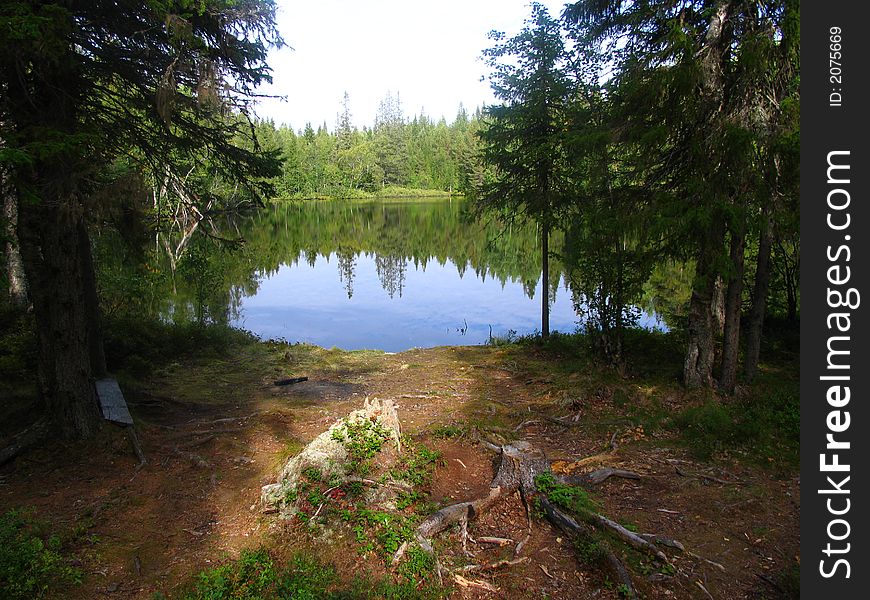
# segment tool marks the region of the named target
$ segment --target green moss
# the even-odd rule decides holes
[[[580,487],[567,485],[557,482],[553,474],[549,472],[538,474],[535,479],[535,484],[538,491],[546,496],[552,503],[581,517],[585,517],[591,513],[597,513],[600,509],[599,503]]]

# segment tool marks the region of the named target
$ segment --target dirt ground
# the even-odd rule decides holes
[[[222,360],[175,362],[143,380],[120,381],[135,418],[148,464],[139,468],[123,431],[110,426],[100,442],[87,446],[58,444],[26,455],[0,469],[0,510],[29,505],[73,544],[77,563],[85,574],[83,583],[63,591],[66,598],[150,598],[158,591],[171,597],[198,572],[260,545],[312,549],[346,577],[365,569],[384,575],[383,561],[348,551],[345,541],[317,542],[298,525],[279,522],[259,506],[260,487],[273,482],[282,463],[335,421],[361,405],[365,396],[394,399],[405,433],[443,452],[431,488],[431,501],[442,505],[484,494],[493,475],[493,454],[479,440],[528,439],[567,473],[584,457],[600,455],[580,471],[607,465],[640,473],[640,480],[610,478],[594,491],[604,514],[624,524],[681,541],[687,552],[668,551],[675,569],[663,574],[641,560],[630,565],[638,592],[647,599],[787,597],[780,577],[799,562],[799,478],[793,470],[764,467],[726,456],[709,463],[693,459],[662,430],[649,432],[619,416],[626,404],[604,384],[590,390],[591,375],[580,373],[552,379],[545,368],[519,364],[513,355],[497,347],[462,347],[413,350],[398,354],[330,351],[308,347],[254,345]],[[535,519],[523,563],[468,576],[495,589],[454,584],[453,598],[619,598],[618,591],[602,570],[583,563],[570,540],[543,520]],[[522,503],[512,496],[469,526],[469,535],[523,539],[528,524]],[[510,555],[513,549],[470,544],[474,563],[489,563]],[[654,394],[664,414],[684,401],[677,385]],[[458,531],[447,531],[438,547],[447,561],[461,553]],[[272,385],[279,376],[309,376],[306,382],[285,386]],[[652,391],[630,381],[619,384],[645,399]]]

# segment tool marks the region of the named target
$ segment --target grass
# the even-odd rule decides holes
[[[409,550],[406,561],[398,568],[396,580],[388,577],[378,580],[359,575],[350,582],[342,581],[333,567],[308,554],[299,552],[293,554],[285,561],[279,561],[265,548],[242,551],[238,559],[201,572],[180,596],[180,600],[334,600],[367,599],[426,600],[444,597],[449,590],[437,588],[430,579],[434,568],[434,558],[418,549]],[[156,594],[154,600],[166,598],[161,594]]]
[[[723,452],[740,452],[754,462],[762,464],[770,463],[779,466],[796,466],[799,458],[800,412],[799,391],[796,385],[783,384],[775,388],[762,387],[746,397],[723,401],[712,399],[702,404],[692,406],[675,415],[672,421],[672,428],[695,457],[708,461]]]
[[[439,439],[451,439],[465,437],[468,432],[468,425],[464,423],[460,424],[450,423],[452,424],[444,424],[433,427],[431,431],[432,436]]]
[[[0,589],[5,599],[12,600],[38,599],[46,597],[52,592],[66,588],[71,584],[81,584],[82,572],[71,566],[62,553],[62,541],[58,535],[48,535],[46,526],[34,518],[33,514],[27,511],[12,510],[0,516]]]

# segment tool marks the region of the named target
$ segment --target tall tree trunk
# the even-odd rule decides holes
[[[89,352],[92,375],[96,378],[106,377],[107,370],[102,333],[102,320],[96,283],[96,276],[94,268],[90,240],[85,222],[82,218],[78,224],[78,255],[82,271],[82,279]]]
[[[19,309],[25,309],[29,304],[26,278],[24,272],[19,246],[17,229],[18,223],[18,215],[17,198],[8,183],[5,170],[0,167],[0,193],[3,199],[3,214],[5,245],[5,255],[6,261],[5,268],[8,286],[10,304]]]
[[[687,388],[712,387],[712,371],[715,355],[715,331],[713,309],[713,303],[717,274],[715,268],[716,260],[722,246],[724,234],[721,224],[714,223],[703,240],[697,261],[695,279],[689,307],[688,324],[688,343],[683,374],[684,384]]]
[[[732,234],[730,253],[730,270],[728,284],[725,296],[725,315],[722,357],[722,364],[719,382],[720,389],[728,394],[733,394],[736,385],[739,351],[739,339],[743,285],[745,238],[745,230],[742,222]]]
[[[695,277],[689,310],[688,333],[688,345],[684,366],[684,384],[689,388],[712,386],[712,370],[715,354],[715,338],[717,326],[715,322],[714,301],[716,297],[717,271],[716,264],[724,243],[724,229],[722,215],[712,207],[708,207],[710,222],[700,241]],[[707,30],[698,53],[700,73],[700,92],[703,100],[708,107],[708,126],[716,127],[716,122],[723,118],[723,107],[725,91],[723,79],[723,64],[728,46],[726,23],[731,9],[731,0],[717,0],[712,9]]]
[[[542,254],[542,338],[546,340],[549,336],[549,252],[548,248],[549,236],[549,224],[545,218],[542,224],[541,242]]]
[[[61,197],[43,198],[38,202],[22,203],[19,209],[19,231],[22,259],[27,276],[36,319],[39,344],[39,382],[41,395],[52,419],[65,438],[86,438],[96,433],[100,418],[92,376],[87,294],[85,290],[86,278],[81,258],[80,237],[84,209],[72,193]]]
[[[771,274],[770,269],[770,260],[773,238],[773,223],[769,212],[760,232],[759,246],[752,302],[747,328],[744,372],[746,380],[751,382],[757,373],[764,320],[767,307],[767,298]]]

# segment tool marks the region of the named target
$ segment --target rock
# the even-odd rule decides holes
[[[375,481],[382,473],[386,473],[400,450],[400,424],[394,403],[389,398],[381,401],[376,398],[370,399],[366,397],[362,409],[351,412],[348,416],[336,422],[313,440],[297,455],[289,459],[281,471],[277,483],[262,486],[261,501],[266,507],[275,507],[285,518],[294,515],[299,503],[296,492],[300,482],[311,480],[306,474],[316,473],[320,482],[329,482],[331,487],[347,482],[353,475],[350,465],[352,458],[348,452],[348,427],[368,422],[377,423],[393,443],[394,448],[388,448],[389,444],[385,443],[375,461],[381,472],[366,475]],[[396,490],[388,490],[388,486],[380,485],[376,489],[366,490],[372,494],[370,500],[380,503],[389,502]],[[382,456],[392,452],[393,456]]]

